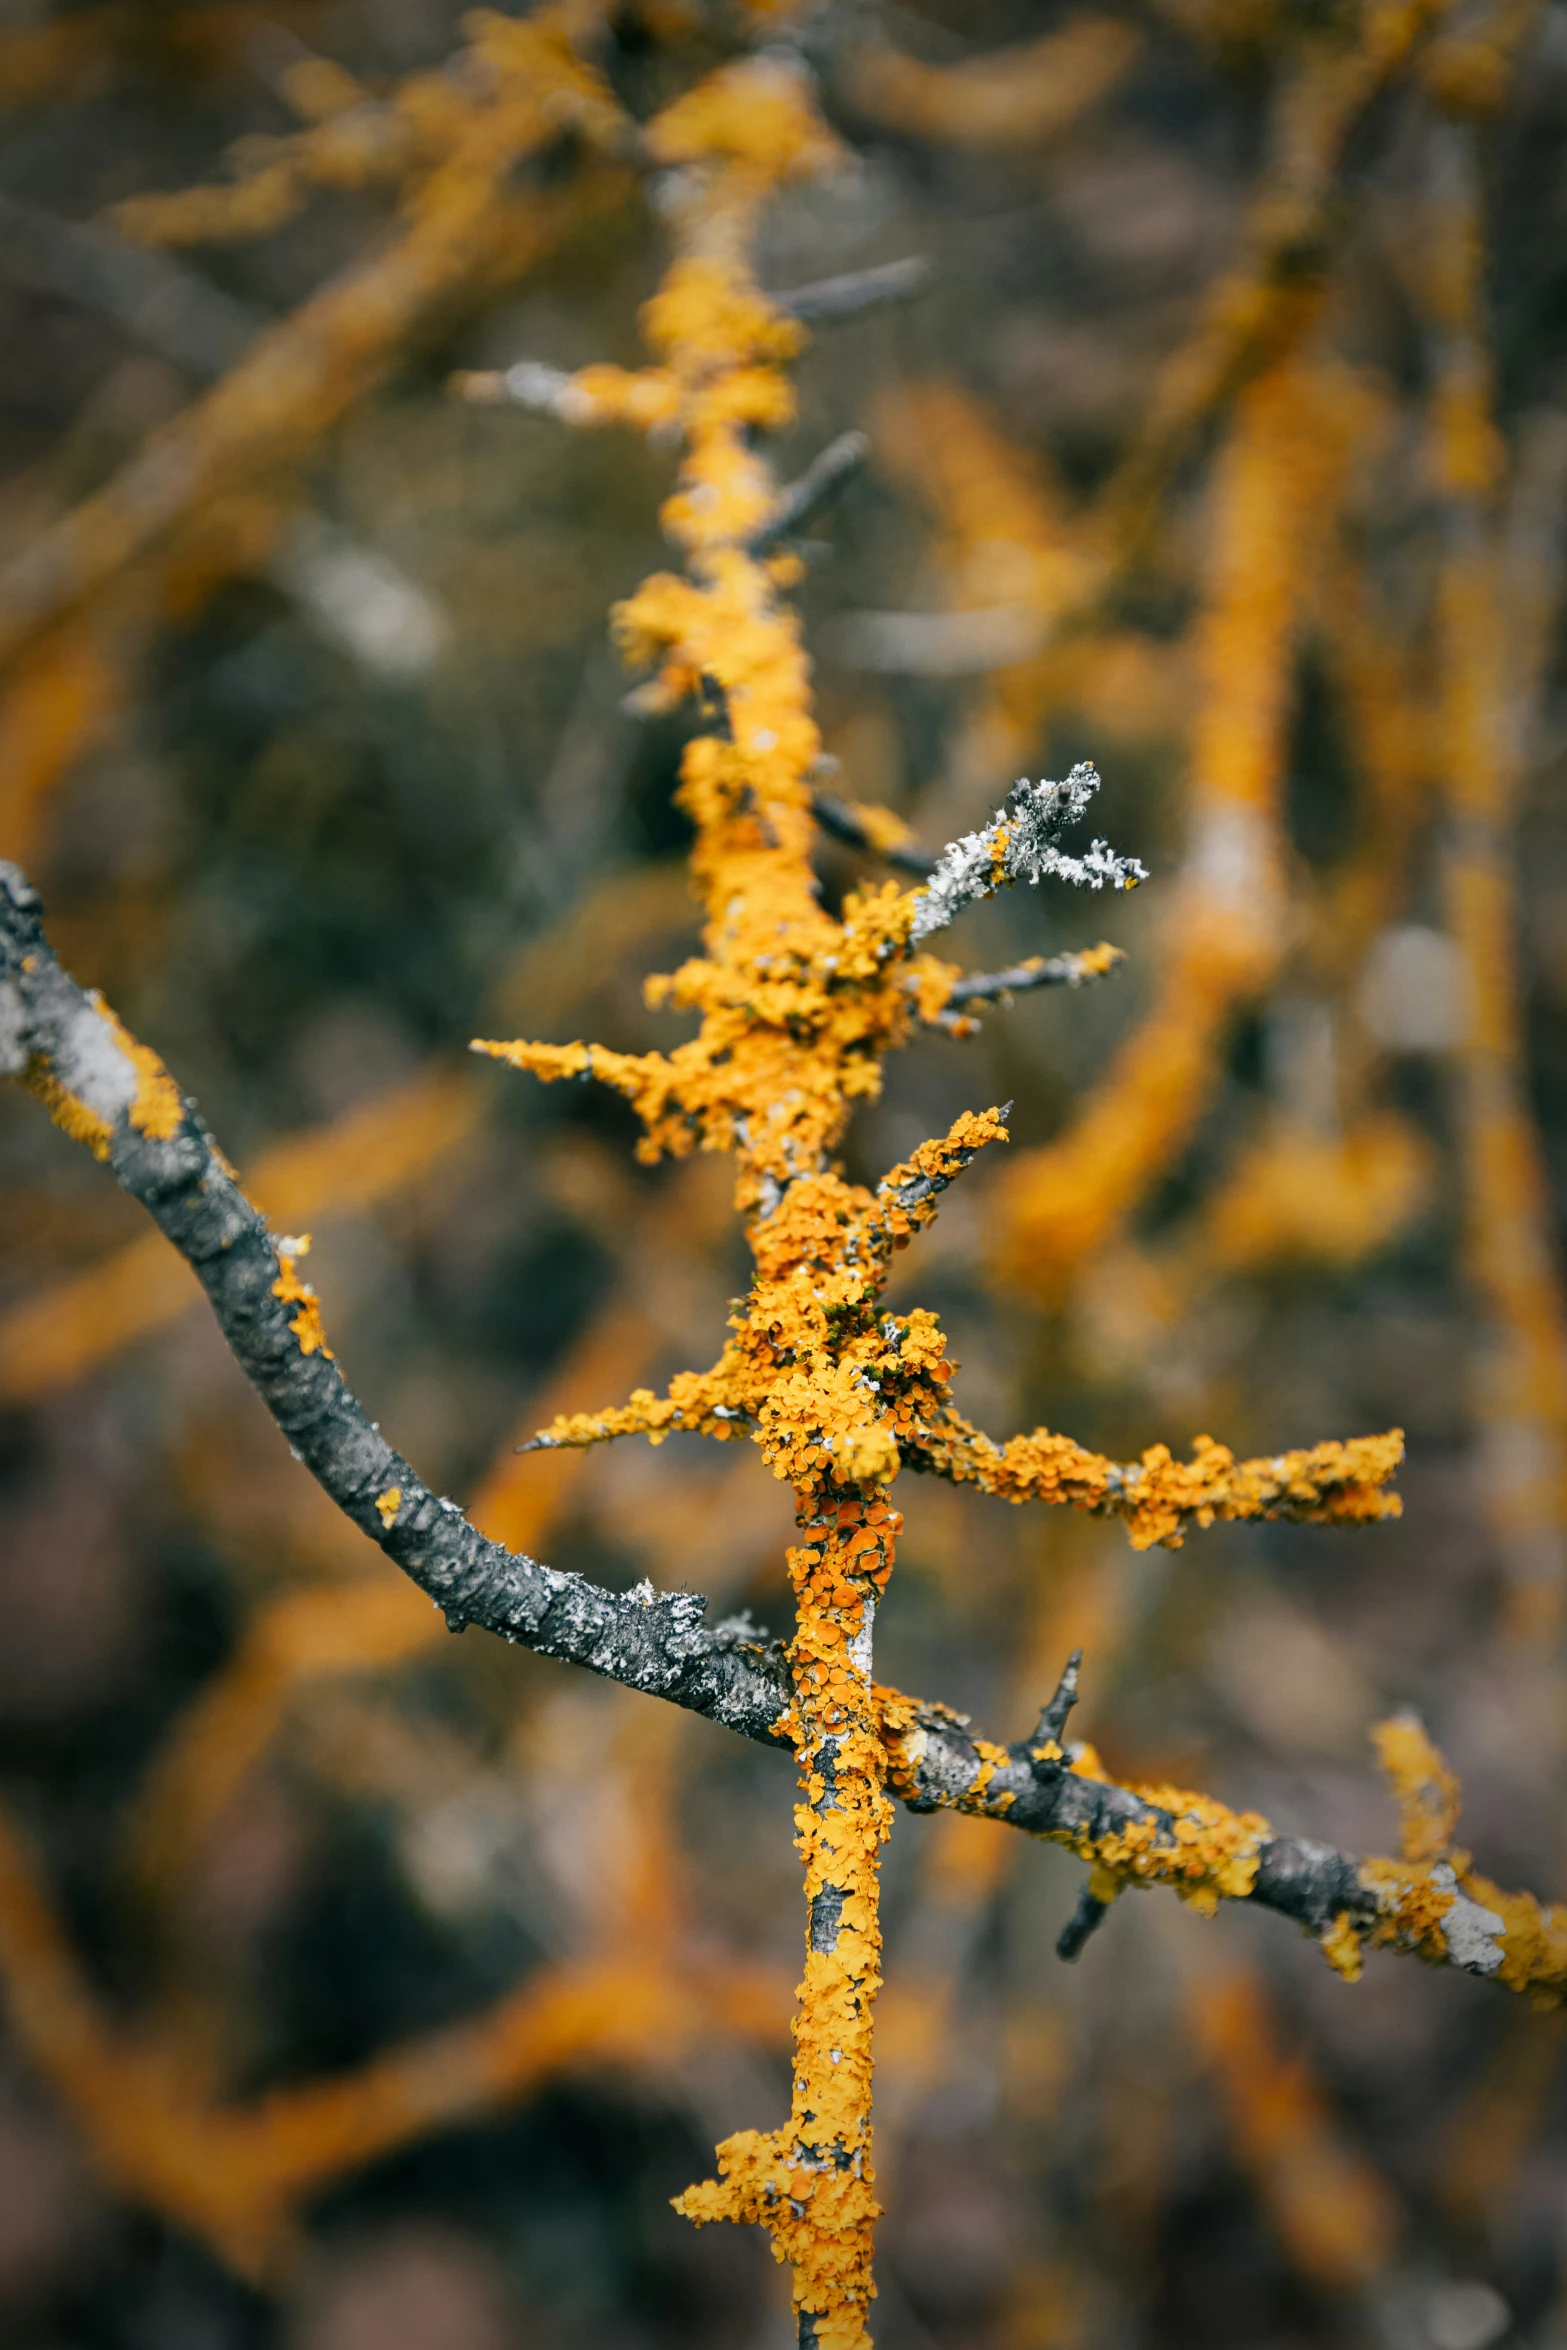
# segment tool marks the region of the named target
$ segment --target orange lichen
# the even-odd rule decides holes
[[[1345,1980],[1352,1983],[1360,1980],[1363,1972],[1363,1960],[1359,1935],[1348,1912],[1340,1911],[1330,1926],[1319,1938],[1319,1946],[1331,1967]]]
[[[1434,1964],[1458,1955],[1467,1964],[1474,1958],[1473,1936],[1477,1926],[1494,1948],[1481,1967],[1510,1989],[1527,1992],[1537,2005],[1550,2008],[1567,2000],[1567,1908],[1542,1906],[1530,1893],[1507,1893],[1474,1871],[1469,1854],[1452,1845],[1461,1805],[1461,1785],[1416,1718],[1405,1714],[1378,1725],[1373,1736],[1401,1813],[1403,1857],[1400,1861],[1372,1858],[1360,1863],[1361,1884],[1376,1897],[1378,1913],[1366,1936],[1372,1944],[1412,1951]],[[1453,1949],[1454,1919],[1462,1921],[1466,1940],[1458,1953]]]
[[[312,1236],[306,1234],[299,1237],[279,1239],[277,1249],[281,1269],[279,1278],[272,1286],[272,1294],[286,1304],[298,1304],[300,1311],[290,1320],[289,1327],[298,1342],[301,1353],[308,1356],[319,1351],[329,1360],[334,1359],[332,1350],[327,1343],[317,1295],[313,1288],[300,1280],[295,1270],[296,1261],[308,1253]]]
[[[1498,1936],[1503,1958],[1495,1979],[1510,1989],[1527,1994],[1536,2007],[1549,2010],[1567,2004],[1567,1905],[1543,1904],[1527,1891],[1507,1891],[1470,1868],[1461,1878],[1466,1892],[1483,1907],[1502,1918],[1502,1930]]]
[[[384,1528],[389,1530],[396,1520],[403,1498],[401,1488],[394,1485],[376,1497],[375,1506]]]
[[[1148,1819],[1096,1838],[1081,1831],[1061,1838],[1116,1887],[1161,1883],[1170,1885],[1186,1904],[1205,1917],[1214,1914],[1220,1898],[1246,1898],[1255,1883],[1260,1847],[1270,1833],[1268,1821],[1255,1812],[1238,1813],[1209,1797],[1165,1785],[1134,1785],[1131,1791],[1169,1816],[1168,1828]],[[1100,1775],[1079,1762],[1081,1775]]]
[[[34,1055],[24,1072],[22,1081],[44,1105],[53,1121],[73,1140],[83,1144],[102,1162],[108,1159],[113,1139],[113,1128],[110,1122],[66,1086],[43,1057]],[[160,1261],[165,1253],[159,1248]]]
[[[1429,1738],[1419,1718],[1406,1712],[1377,1724],[1372,1734],[1378,1757],[1398,1805],[1402,1824],[1401,1847],[1405,1859],[1417,1863],[1435,1862],[1450,1853],[1461,1807],[1461,1786]]]
[[[123,1112],[132,1127],[153,1139],[168,1140],[179,1130],[184,1107],[177,1087],[156,1054],[133,1038],[97,991],[90,991],[87,1000],[107,1033],[99,1045],[119,1052],[134,1080],[134,1092]],[[70,1138],[84,1145],[101,1161],[109,1158],[117,1122],[72,1088],[43,1056],[34,1054],[23,1074],[23,1083],[44,1103],[52,1119]]]
[[[772,2237],[775,2256],[793,2268],[796,2308],[814,2321],[815,2340],[836,2350],[858,2350],[874,2286],[871,2273],[872,2231],[876,2217],[871,2122],[872,2008],[880,1984],[877,1861],[891,1824],[877,1706],[869,1671],[871,1621],[891,1570],[900,1518],[880,1500],[827,1495],[799,1520],[807,1539],[788,1554],[799,1624],[789,1653],[795,1693],[792,1716],[803,1798],[795,1813],[810,1919],[807,1956],[794,2027],[796,2055],[790,2120],[778,2131],[737,2133],[718,2148],[719,2178],[687,2190],[676,2207],[699,2224],[719,2218],[760,2223]]]
[[[129,1032],[99,994],[93,993],[89,998],[105,1020],[117,1044],[136,1074],[136,1094],[127,1112],[130,1125],[153,1140],[170,1140],[179,1130],[185,1110],[179,1088],[158,1056]]]
[[[758,2221],[792,2269],[796,2309],[830,2350],[860,2350],[871,2284],[870,2030],[878,1977],[877,1856],[891,1817],[883,1784],[918,1729],[890,1719],[870,1680],[870,1631],[897,1530],[883,1490],[907,1464],[1015,1499],[1061,1501],[1125,1518],[1135,1544],[1178,1543],[1188,1526],[1228,1516],[1376,1519],[1398,1506],[1383,1489],[1403,1450],[1397,1433],[1244,1463],[1207,1438],[1184,1466],[1158,1445],[1127,1469],[1042,1430],[1001,1447],[965,1422],[948,1400],[954,1366],[933,1314],[887,1315],[877,1305],[892,1257],[932,1217],[941,1190],[1005,1128],[996,1110],[963,1116],[870,1189],[847,1181],[829,1161],[855,1103],[879,1091],[881,1059],[947,1002],[956,973],[915,949],[922,894],[884,885],[849,895],[839,921],[822,908],[811,867],[811,773],[821,750],[797,622],[781,605],[778,572],[749,550],[776,493],[746,430],[792,412],[776,370],[800,340],[756,286],[747,253],[759,203],[775,185],[837,159],[796,70],[771,60],[723,69],[650,127],[654,150],[691,171],[676,200],[677,259],[643,318],[658,368],[583,371],[552,402],[565,420],[677,428],[686,453],[663,525],[687,556],[688,575],[657,574],[616,611],[616,632],[628,660],[657,667],[663,695],[720,696],[725,727],[686,746],[679,799],[697,829],[691,869],[707,915],[701,954],[648,989],[650,1002],[699,1014],[698,1034],[666,1055],[519,1041],[475,1047],[548,1081],[590,1076],[624,1094],[642,1120],[644,1158],[731,1147],[756,1273],[718,1362],[603,1412],[566,1415],[540,1433],[545,1448],[680,1431],[750,1439],[793,1492],[804,1540],[789,1556],[798,1609],[787,1729],[799,1753],[802,1799],[797,1818],[811,1915],[790,2120],[774,2133],[743,2132],[720,2148],[718,2176],[680,2199],[688,2216]],[[1082,1853],[1115,1881],[1171,1882],[1199,1910],[1249,1891],[1266,1823],[1193,1794],[1156,1789],[1170,1825],[1127,1829]],[[1268,423],[1267,483],[1274,486],[1302,440],[1294,386],[1266,388],[1253,405]],[[1281,639],[1294,594],[1289,571],[1266,624]],[[985,832],[1001,882],[1012,816]],[[1303,444],[1313,487],[1323,476],[1315,437]],[[981,1757],[985,1784],[1005,1756]]]

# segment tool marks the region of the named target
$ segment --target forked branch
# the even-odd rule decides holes
[[[38,897],[14,864],[0,863],[0,1070],[36,1092],[65,1131],[99,1156],[199,1276],[229,1347],[296,1454],[337,1506],[431,1597],[455,1632],[470,1625],[690,1710],[752,1740],[787,1749],[794,1689],[784,1650],[736,1623],[708,1627],[701,1595],[639,1588],[621,1595],[488,1541],[388,1443],[347,1385],[327,1344],[317,1300],[297,1272],[303,1245],[274,1236],[162,1062],[59,965],[44,931]],[[1274,1835],[1264,1819],[1176,1789],[1124,1787],[1106,1776],[1091,1750],[1061,1745],[1078,1673],[1075,1656],[1032,1735],[1003,1746],[972,1731],[965,1716],[882,1689],[877,1693],[890,1789],[915,1813],[952,1807],[1066,1846],[1090,1863],[1089,1897],[1102,1916],[1106,1886],[1170,1884],[1193,1906],[1210,1910],[1220,1898],[1247,1901],[1296,1920],[1344,1971],[1356,1972],[1361,1941],[1401,1948],[1555,2002],[1567,1992],[1567,1913],[1475,1878],[1463,1853],[1404,1860],[1365,1859],[1304,1838]],[[1405,1730],[1389,1766],[1423,1787],[1440,1776],[1439,1760],[1405,1772]]]

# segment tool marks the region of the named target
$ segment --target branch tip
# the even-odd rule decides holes
[[[1042,1710],[1033,1744],[1040,1745],[1050,1741],[1060,1746],[1069,1714],[1079,1699],[1079,1675],[1083,1660],[1083,1652],[1080,1648],[1073,1651],[1067,1661],[1054,1694]]]
[[[1091,1878],[1082,1885],[1074,1911],[1057,1938],[1056,1953],[1059,1959],[1074,1964],[1112,1906],[1093,1891]]]

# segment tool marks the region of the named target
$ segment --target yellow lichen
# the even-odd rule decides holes
[[[389,1531],[395,1521],[403,1499],[401,1488],[395,1485],[378,1495],[375,1505],[384,1529]]]
[[[286,1304],[298,1303],[299,1310],[288,1325],[297,1340],[302,1354],[308,1356],[319,1351],[329,1360],[334,1359],[332,1350],[327,1343],[317,1295],[313,1288],[300,1280],[295,1270],[296,1261],[308,1253],[312,1236],[306,1235],[278,1240],[277,1247],[281,1270],[279,1279],[272,1285],[272,1294]]]
[[[781,367],[803,338],[757,287],[748,255],[758,205],[773,187],[838,156],[793,68],[761,60],[717,73],[648,129],[653,151],[688,168],[674,200],[678,255],[642,320],[656,363],[643,371],[591,367],[572,379],[557,404],[567,420],[679,433],[684,460],[662,519],[687,572],[655,574],[616,610],[616,634],[627,660],[654,670],[659,707],[692,695],[722,722],[686,746],[678,797],[695,830],[691,872],[706,915],[700,953],[647,987],[651,1004],[698,1015],[696,1035],[667,1053],[623,1054],[594,1043],[482,1042],[475,1047],[549,1082],[588,1076],[622,1093],[641,1119],[643,1159],[731,1148],[756,1271],[717,1362],[604,1410],[557,1417],[539,1435],[545,1446],[582,1447],[627,1434],[746,1437],[793,1492],[802,1539],[788,1560],[797,1603],[792,1703],[782,1728],[798,1752],[801,1798],[796,1817],[811,1923],[797,2022],[791,2117],[777,2131],[738,2133],[719,2149],[718,2175],[679,2199],[688,2217],[761,2223],[792,2270],[795,2305],[826,2350],[863,2350],[872,2279],[871,2013],[879,1981],[878,1854],[891,1822],[886,1783],[910,1793],[926,1733],[912,1708],[870,1682],[869,1633],[897,1536],[885,1489],[906,1466],[976,1485],[1005,1499],[1066,1503],[1125,1519],[1135,1544],[1179,1543],[1188,1527],[1226,1517],[1378,1518],[1398,1507],[1384,1488],[1403,1450],[1397,1433],[1242,1463],[1207,1437],[1186,1465],[1158,1446],[1123,1466],[1043,1430],[999,1445],[966,1422],[950,1401],[955,1364],[932,1312],[887,1313],[880,1302],[892,1259],[934,1215],[941,1191],[1006,1129],[996,1109],[966,1114],[871,1187],[849,1182],[832,1161],[854,1105],[878,1094],[883,1057],[944,1012],[958,972],[910,944],[919,895],[886,882],[850,893],[837,920],[822,905],[813,870],[813,774],[821,751],[799,623],[779,598],[793,570],[750,551],[777,493],[750,434],[793,413]],[[1250,1891],[1266,1823],[1197,1795],[1147,1790],[1168,1816],[1077,1847],[1106,1883],[1168,1882],[1199,1910]],[[965,1807],[1001,1814],[1015,1796],[991,1786],[1008,1752],[984,1745]],[[1104,945],[1080,957],[1083,977],[1110,967],[1116,951]]]
[[[1340,1911],[1329,1928],[1320,1936],[1319,1945],[1330,1966],[1347,1982],[1360,1981],[1363,1970],[1363,1962],[1360,1940],[1348,1911]]]
[[[1420,1863],[1434,1862],[1449,1854],[1461,1809],[1461,1785],[1430,1740],[1417,1716],[1405,1713],[1386,1720],[1375,1726],[1372,1736],[1401,1815],[1401,1849],[1405,1860]]]
[[[90,999],[110,1028],[119,1047],[136,1073],[137,1093],[127,1113],[132,1126],[152,1140],[171,1140],[179,1130],[184,1114],[183,1102],[177,1085],[157,1054],[134,1037],[96,992]]]
[[[33,1055],[23,1074],[23,1083],[44,1105],[53,1121],[73,1140],[85,1145],[100,1162],[108,1159],[113,1139],[113,1128],[105,1119],[65,1085],[42,1055]]]

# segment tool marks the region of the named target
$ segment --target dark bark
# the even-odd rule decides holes
[[[867,435],[851,429],[830,442],[795,481],[782,487],[773,511],[748,545],[753,557],[765,554],[792,535],[809,516],[836,495],[865,462],[870,445]]]
[[[928,288],[936,272],[927,257],[917,255],[819,281],[768,297],[776,309],[805,323],[828,324],[863,315],[866,311],[915,296]]]

